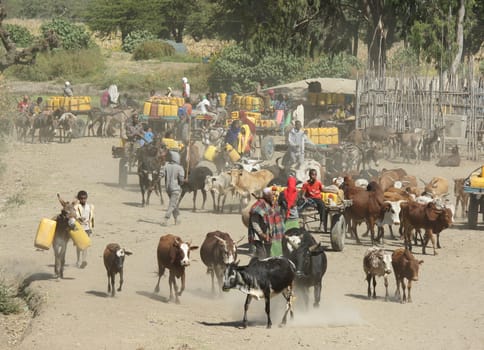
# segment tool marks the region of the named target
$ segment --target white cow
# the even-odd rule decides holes
[[[390,201],[386,200],[382,209],[382,214],[380,218],[376,222],[378,229],[378,237],[377,241],[381,240],[383,242],[384,229],[384,225],[389,225],[391,235],[394,239],[393,229],[392,231],[392,225],[400,225],[400,221],[401,203],[407,202],[406,200]]]
[[[232,178],[229,174],[225,173],[221,173],[220,175],[208,175],[205,179],[205,183],[204,187],[205,191],[210,192],[212,196],[214,208],[214,211],[223,213],[226,197],[229,192],[232,193],[232,199],[234,195],[234,189],[231,183]],[[217,195],[217,200],[215,199],[215,195]]]
[[[363,268],[366,275],[366,279],[368,284],[368,298],[376,298],[376,276],[380,277],[383,276],[384,278],[384,284],[386,289],[385,300],[386,302],[388,299],[388,276],[392,271],[391,259],[391,255],[385,252],[383,249],[375,247],[370,247],[366,252],[363,259]],[[371,291],[371,281],[373,278],[373,294]]]

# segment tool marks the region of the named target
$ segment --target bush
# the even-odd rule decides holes
[[[19,25],[13,24],[6,24],[5,27],[8,32],[9,32],[11,40],[18,46],[21,47],[26,47],[32,44],[34,40],[34,36],[31,34],[27,28]]]
[[[133,53],[137,46],[146,41],[151,41],[156,40],[156,38],[152,33],[145,30],[141,31],[134,31],[128,34],[124,40],[123,39],[122,47],[123,51],[130,53]]]
[[[175,54],[175,50],[170,44],[158,41],[145,41],[138,45],[135,49],[133,53],[133,60],[139,60],[156,59],[161,58],[167,56],[171,56]]]
[[[67,50],[61,50],[38,54],[35,64],[31,65],[15,65],[6,69],[4,73],[8,76],[21,80],[32,81],[43,81],[57,79],[57,78],[64,79],[67,77],[71,80],[75,80],[79,82],[90,80],[92,76],[103,73],[105,67],[104,58],[98,48],[92,48],[88,49],[84,49],[65,51]]]
[[[12,287],[8,285],[4,280],[0,280],[0,313],[7,315],[9,314],[16,313],[20,312],[20,305],[16,297],[18,292]]]
[[[75,49],[89,48],[95,45],[91,39],[90,35],[83,26],[77,25],[74,24],[62,19],[55,19],[50,22],[46,23],[41,26],[41,30],[45,38],[48,35],[49,31],[53,31],[58,37],[61,41],[61,47],[66,50]]]

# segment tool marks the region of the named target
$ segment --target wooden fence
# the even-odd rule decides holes
[[[444,152],[457,143],[462,154],[473,160],[477,160],[484,152],[484,78],[476,79],[473,70],[473,64],[469,63],[467,71],[470,73],[465,77],[456,77],[451,81],[441,83],[439,77],[418,77],[401,75],[400,77],[378,77],[372,72],[366,73],[364,77],[357,80],[356,93],[356,127],[360,129],[370,128],[379,125],[389,126],[398,132],[411,131],[420,128],[430,131],[443,126],[445,131],[440,150]]]

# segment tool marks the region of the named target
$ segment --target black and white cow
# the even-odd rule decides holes
[[[296,265],[296,273],[295,286],[297,290],[301,289],[306,308],[308,304],[309,287],[314,287],[314,307],[319,307],[321,297],[322,279],[327,269],[327,258],[323,248],[316,241],[310,233],[302,229],[289,229],[283,238],[283,255],[291,260]]]
[[[289,260],[283,257],[272,257],[261,260],[253,257],[247,266],[238,266],[238,263],[229,264],[225,271],[222,291],[227,291],[235,288],[248,295],[244,305],[243,328],[248,327],[247,312],[252,298],[265,299],[265,309],[267,316],[267,328],[271,328],[272,324],[270,316],[270,298],[274,295],[281,293],[286,300],[286,309],[281,323],[281,327],[286,324],[288,310],[293,318],[292,302],[293,300],[293,282],[295,277],[296,269],[293,263]]]

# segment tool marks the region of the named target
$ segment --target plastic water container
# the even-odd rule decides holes
[[[220,100],[219,98],[219,103],[221,107],[225,107],[226,106],[227,94],[225,93],[220,93],[219,96]]]
[[[69,233],[76,246],[82,250],[83,250],[91,246],[91,240],[90,238],[82,227],[80,223],[77,220],[75,223],[75,228],[69,231]]]
[[[48,250],[52,245],[55,234],[56,225],[56,221],[46,218],[42,218],[39,225],[34,243],[34,246],[38,248]]]
[[[209,145],[205,151],[204,154],[204,158],[209,161],[213,161],[217,152],[217,147],[213,145]]]
[[[225,148],[232,162],[236,162],[240,160],[240,155],[230,144],[226,144],[226,146]]]

